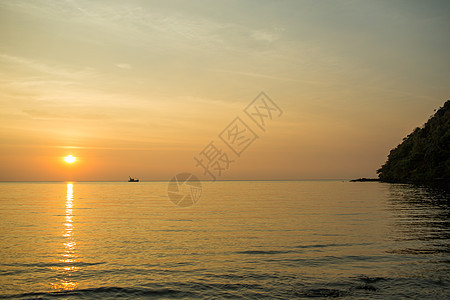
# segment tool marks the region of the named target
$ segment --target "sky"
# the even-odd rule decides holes
[[[144,180],[168,180],[177,173],[189,172],[204,180],[212,179],[211,173],[219,180],[246,179],[346,179],[376,176],[376,171],[385,161],[390,150],[415,128],[422,125],[450,96],[450,1],[389,0],[367,1],[236,1],[40,1],[2,0],[0,4],[0,181],[125,181],[132,175]],[[238,156],[220,135],[237,116],[257,138]],[[261,91],[281,110],[266,119],[264,131],[244,112]],[[206,156],[208,145],[215,145],[220,172]],[[193,158],[202,158],[212,164],[203,168]],[[70,165],[62,159],[69,154],[78,158]],[[224,156],[231,162],[224,166]]]

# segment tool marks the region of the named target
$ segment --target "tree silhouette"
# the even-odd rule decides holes
[[[391,151],[386,162],[377,172],[379,175],[380,180],[388,182],[426,182],[440,180],[450,180],[450,100],[447,100],[444,104],[426,123],[422,128],[417,128],[403,140],[404,141]]]

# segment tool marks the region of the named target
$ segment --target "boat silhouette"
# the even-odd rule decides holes
[[[139,179],[138,178],[134,178],[130,176],[129,177],[128,183],[129,182],[139,182]]]

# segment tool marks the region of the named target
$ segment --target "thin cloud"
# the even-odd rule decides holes
[[[123,69],[129,70],[133,69],[132,68],[130,64],[123,63],[120,63],[115,65],[117,66],[116,67]]]
[[[273,42],[277,40],[278,40],[279,36],[273,33],[265,31],[256,30],[252,32],[251,35],[255,40],[269,42]]]
[[[244,76],[255,77],[270,79],[281,81],[286,81],[297,82],[313,84],[323,84],[325,83],[319,81],[305,80],[293,78],[277,76],[248,72],[244,72],[228,70],[211,70],[217,72],[235,74]]]
[[[22,57],[14,56],[2,53],[0,53],[0,60],[4,63],[20,66],[37,71],[44,74],[74,79],[79,79],[88,75],[93,75],[92,70],[87,68],[83,69],[77,69],[77,70],[66,68],[60,66],[50,65],[34,60]]]

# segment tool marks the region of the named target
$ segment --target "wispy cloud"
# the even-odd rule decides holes
[[[258,40],[268,42],[273,42],[277,40],[278,40],[279,37],[278,34],[271,32],[259,30],[255,30],[251,32],[251,36],[256,40]]]
[[[9,64],[15,66],[23,67],[41,73],[41,75],[52,75],[56,76],[60,78],[75,79],[85,78],[87,76],[91,76],[94,74],[92,69],[87,68],[79,69],[75,69],[53,65],[46,64],[38,61],[22,57],[14,56],[2,53],[0,53],[0,63],[5,64]]]
[[[115,65],[117,66],[116,67],[123,69],[129,70],[133,69],[132,68],[130,64],[123,63],[119,63]]]
[[[270,75],[259,73],[245,72],[229,70],[221,70],[215,69],[217,70],[212,70],[217,72],[235,74],[250,77],[254,77],[263,78],[280,81],[284,81],[297,82],[312,84],[320,84],[320,85],[324,84],[323,82],[310,80],[306,80],[288,77]]]
[[[85,28],[90,27],[96,30],[101,30],[107,33],[104,38],[116,36],[122,40],[130,40],[137,44],[148,44],[150,40],[152,45],[159,41],[167,47],[183,45],[183,48],[192,48],[201,49],[220,48],[224,49],[253,47],[262,42],[273,42],[278,40],[283,31],[278,28],[269,29],[246,25],[229,21],[219,20],[205,16],[180,11],[168,11],[144,2],[139,5],[128,5],[124,4],[114,5],[105,5],[97,2],[87,1],[62,1],[48,2],[36,1],[30,2],[14,1],[3,4],[12,9],[38,16],[44,16],[48,19],[79,24]]]

